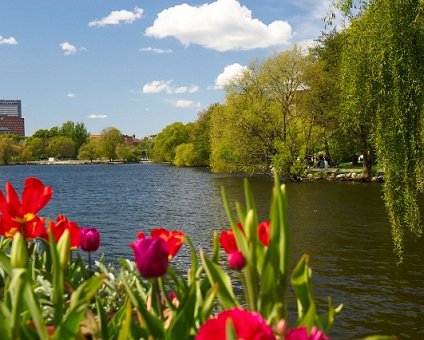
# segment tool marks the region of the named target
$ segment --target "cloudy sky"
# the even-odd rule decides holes
[[[168,124],[178,121],[186,123],[195,120],[199,112],[215,102],[222,102],[224,98],[223,86],[254,59],[263,59],[274,52],[288,49],[293,43],[307,44],[317,38],[324,27],[322,19],[329,11],[328,6],[329,0],[210,0],[184,1],[150,0],[139,1],[123,0],[45,0],[41,1],[21,0],[0,0],[0,99],[21,99],[26,126],[26,134],[30,135],[38,129],[59,126],[66,121],[84,122],[91,133],[99,133],[104,127],[115,126],[125,134],[142,137],[159,132]]]

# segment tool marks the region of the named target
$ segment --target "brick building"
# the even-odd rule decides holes
[[[1,115],[0,118],[0,134],[13,134],[21,136],[25,136],[24,119],[24,118],[19,117],[15,116]]]
[[[24,119],[21,114],[21,100],[6,100],[2,99],[4,100],[0,100],[0,134],[14,134],[22,136],[25,136]]]

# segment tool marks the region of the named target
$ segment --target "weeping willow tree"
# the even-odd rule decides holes
[[[390,219],[395,250],[401,261],[403,255],[405,236],[409,232],[418,237],[422,235],[422,226],[420,218],[419,189],[422,182],[423,154],[424,62],[424,27],[423,22],[424,0],[376,0],[356,2],[356,16],[351,16],[351,25],[345,32],[347,44],[342,63],[344,76],[341,80],[342,91],[350,95],[344,97],[347,106],[359,111],[358,118],[367,120],[371,129],[371,137],[375,145],[379,162],[385,169],[384,199]],[[338,1],[339,9],[345,10],[355,8],[355,2],[351,0]]]

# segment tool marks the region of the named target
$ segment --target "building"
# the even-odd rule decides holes
[[[21,100],[0,100],[0,134],[15,134],[21,136],[25,136],[24,119],[22,116],[21,107]]]
[[[21,118],[22,117],[21,108],[21,100],[0,100],[0,116],[3,115],[12,116]]]

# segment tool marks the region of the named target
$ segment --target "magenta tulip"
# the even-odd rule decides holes
[[[167,271],[169,260],[169,250],[166,241],[158,237],[153,238],[151,237],[146,237],[137,240],[130,245],[135,254],[135,260],[140,274],[145,278],[154,278],[163,276]]]
[[[100,235],[98,231],[94,228],[81,228],[80,231],[80,246],[83,251],[92,252],[90,251],[95,251],[99,248],[100,244]]]
[[[235,252],[231,252],[228,256],[229,266],[231,269],[240,270],[245,266],[246,262],[246,260],[242,253],[239,251],[233,251]]]

